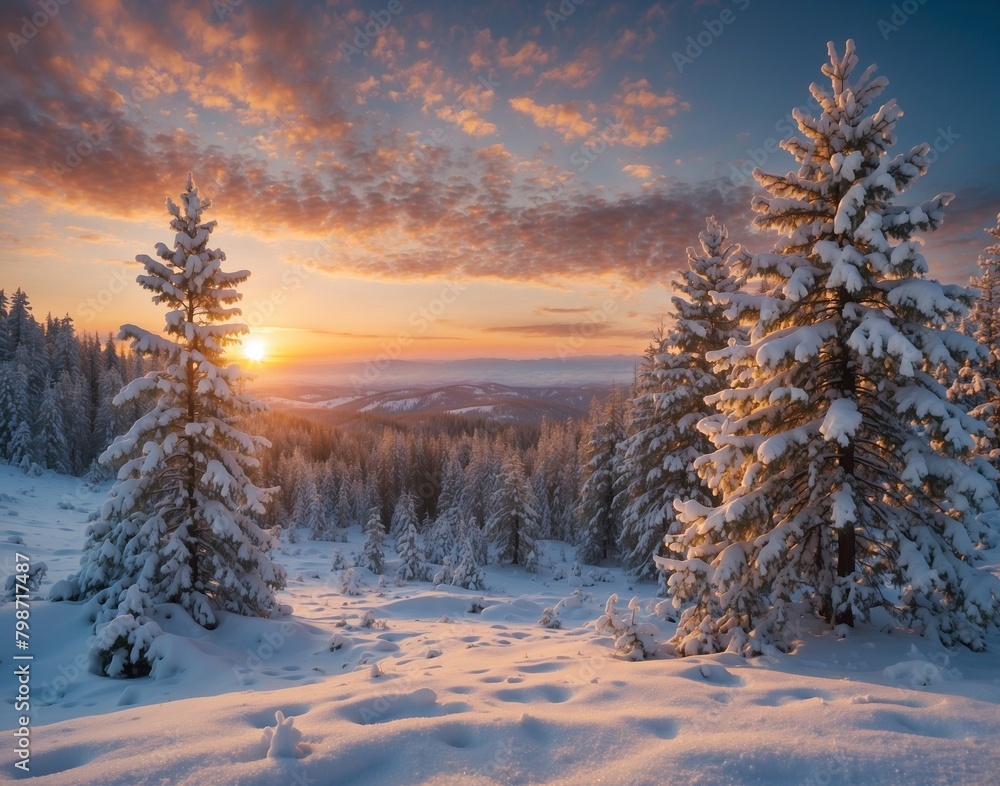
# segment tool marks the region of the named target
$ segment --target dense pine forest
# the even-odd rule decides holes
[[[0,458],[34,475],[44,469],[96,478],[109,476],[95,461],[111,442],[143,413],[139,401],[127,407],[117,407],[112,402],[124,384],[145,374],[149,365],[141,355],[133,353],[109,336],[103,341],[95,334],[78,335],[70,315],[54,319],[50,313],[41,324],[35,317],[29,296],[18,287],[10,297],[0,288]]]

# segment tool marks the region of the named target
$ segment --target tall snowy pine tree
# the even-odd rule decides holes
[[[726,417],[709,429],[716,451],[697,462],[701,475],[724,501],[714,509],[695,499],[680,504],[678,516],[687,529],[668,538],[671,591],[677,604],[694,601],[683,613],[673,643],[681,655],[728,649],[746,654],[790,646],[789,621],[797,601],[830,622],[850,625],[879,609],[945,643],[983,648],[983,631],[998,620],[998,579],[977,568],[977,547],[993,535],[977,514],[998,507],[995,473],[985,460],[968,455],[985,426],[948,401],[933,372],[981,351],[972,339],[941,326],[966,310],[968,291],[924,278],[928,267],[912,234],[939,227],[948,194],[909,208],[893,203],[927,169],[929,145],[890,157],[900,110],[892,100],[870,113],[869,108],[888,83],[870,68],[856,78],[854,44],[849,41],[842,59],[830,44],[830,63],[822,67],[833,89],[810,88],[822,111],[814,117],[793,109],[801,134],[782,143],[800,164],[797,172],[781,175],[754,172],[767,193],[754,199],[757,226],[784,234],[773,253],[755,254],[749,271],[771,285],[767,294],[728,296],[738,312],[760,320],[747,345],[714,352],[714,358],[733,371],[734,388],[710,398]]]
[[[88,530],[81,571],[74,578],[79,598],[97,597],[103,609],[98,622],[113,618],[130,587],[137,586],[147,608],[157,603],[179,603],[203,626],[214,627],[216,608],[250,616],[267,616],[275,606],[274,590],[284,585],[285,572],[268,557],[275,540],[256,523],[273,490],[257,488],[246,473],[258,464],[255,454],[268,441],[239,431],[238,420],[261,406],[238,390],[242,378],[238,366],[223,366],[226,347],[238,342],[247,327],[227,321],[239,315],[237,286],[248,279],[249,271],[223,272],[224,252],[207,246],[216,222],[201,220],[211,201],[201,199],[190,175],[179,205],[167,199],[171,227],[176,233],[172,248],[157,243],[158,260],[142,254],[136,258],[147,271],[136,280],[153,294],[153,303],[167,306],[165,337],[130,324],[122,327],[121,337],[131,339],[132,351],[149,356],[158,353],[163,367],[125,386],[114,401],[119,406],[146,393],[156,396],[154,407],[103,453],[101,463],[124,461],[98,519]]]
[[[701,419],[716,413],[703,399],[728,387],[727,374],[715,370],[705,354],[727,347],[731,341],[745,342],[747,333],[724,314],[725,306],[713,301],[711,293],[732,293],[740,290],[741,279],[734,271],[735,263],[745,263],[745,254],[739,245],[727,245],[727,229],[713,217],[707,218],[705,231],[699,235],[700,249],[687,248],[688,269],[682,272],[674,285],[678,294],[672,298],[673,330],[652,343],[646,353],[636,393],[632,400],[631,434],[624,444],[623,461],[625,507],[619,544],[624,564],[642,578],[651,578],[658,572],[653,557],[661,554],[665,535],[678,531],[673,500],[697,500],[707,505],[719,503],[701,483],[692,463],[699,457],[711,451],[711,442],[696,426]]]

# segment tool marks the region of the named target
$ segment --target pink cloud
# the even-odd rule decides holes
[[[528,115],[539,128],[553,129],[562,135],[565,141],[570,141],[576,138],[582,138],[593,132],[596,127],[592,122],[586,120],[580,112],[575,103],[559,103],[548,105],[542,105],[535,103],[530,97],[517,97],[509,100],[509,105],[517,111]]]

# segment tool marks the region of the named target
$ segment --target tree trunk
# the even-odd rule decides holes
[[[855,570],[857,546],[855,525],[851,524],[838,531],[838,545],[837,574],[838,578],[845,578],[852,575]],[[856,401],[856,376],[850,362],[850,351],[844,339],[840,345],[841,356],[841,392],[844,397],[849,397]],[[856,472],[855,447],[852,441],[839,454],[838,461],[848,478],[853,478]],[[849,605],[843,609],[835,609],[834,620],[836,625],[844,624],[854,627],[853,608]],[[839,311],[841,315],[849,299],[844,288],[838,289]]]
[[[842,578],[849,576],[853,573],[856,559],[856,536],[855,531],[853,527],[843,529],[838,532],[838,556],[837,575]],[[834,624],[839,625],[844,624],[854,627],[854,620],[853,609],[849,604],[846,608],[836,610]]]
[[[197,475],[193,447],[190,436],[187,441],[188,461],[188,468],[185,493],[189,525],[187,546],[191,556],[192,589],[198,589],[200,580],[199,571],[198,537],[194,527],[196,509],[196,501]],[[189,357],[186,366],[186,387],[187,423],[194,423],[196,411],[195,403],[195,364],[193,359]],[[193,300],[189,298],[186,317],[193,324],[195,316],[195,308]]]

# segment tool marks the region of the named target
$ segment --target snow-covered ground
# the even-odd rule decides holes
[[[509,784],[725,784],[982,784],[998,782],[1000,763],[1000,636],[993,635],[991,653],[949,652],[914,634],[861,628],[844,640],[805,624],[795,653],[745,660],[733,655],[631,662],[614,659],[612,641],[593,627],[610,593],[641,599],[641,619],[655,622],[666,640],[674,625],[654,615],[653,585],[632,586],[619,570],[608,571],[604,581],[572,576],[573,548],[545,541],[543,570],[535,577],[511,568],[487,568],[488,592],[473,592],[419,582],[377,590],[377,577],[359,569],[369,588],[357,597],[339,593],[341,573],[330,570],[334,550],[361,552],[362,533],[352,530],[349,543],[285,543],[278,557],[291,579],[280,600],[295,609],[289,617],[267,621],[223,615],[218,629],[208,632],[163,607],[155,619],[169,637],[157,679],[113,680],[89,673],[86,656],[91,629],[85,604],[54,603],[39,599],[77,567],[87,515],[103,497],[74,479],[50,474],[37,479],[0,466],[0,575],[13,574],[15,552],[48,565],[48,576],[31,608],[31,775],[41,784]],[[4,709],[0,782],[19,780],[15,754],[14,604],[0,604]],[[560,604],[561,629],[539,626],[544,608]],[[277,711],[293,719],[275,733]],[[293,756],[268,758],[269,747]]]

